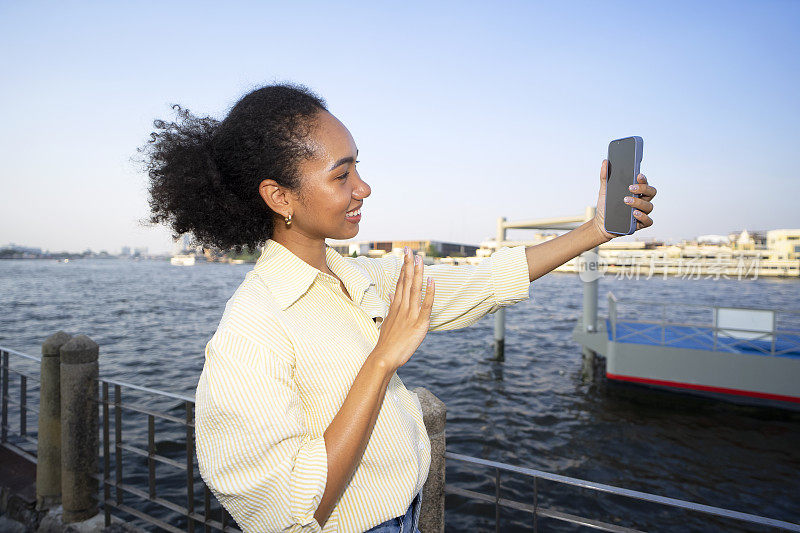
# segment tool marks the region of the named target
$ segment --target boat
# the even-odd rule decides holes
[[[796,327],[800,311],[775,309],[710,306],[685,303],[662,303],[620,299],[608,292],[608,317],[599,317],[594,327],[586,328],[581,317],[571,336],[587,350],[601,356],[606,366],[601,372],[608,381],[715,398],[741,404],[768,406],[800,411],[800,328]],[[635,312],[631,318],[623,315],[638,304],[643,304],[639,309],[658,309],[660,316],[654,319],[645,319]],[[666,317],[673,308],[680,311],[682,320],[671,320]]]
[[[191,266],[195,265],[195,256],[187,254],[178,254],[171,257],[170,262],[172,265],[183,266]]]

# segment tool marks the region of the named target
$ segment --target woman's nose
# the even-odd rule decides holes
[[[368,197],[371,193],[371,189],[369,185],[361,178],[359,185],[354,192],[354,195],[361,199]]]

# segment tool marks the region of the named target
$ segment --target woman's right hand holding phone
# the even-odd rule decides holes
[[[392,373],[407,362],[425,338],[429,327],[435,287],[432,279],[428,278],[425,298],[420,305],[424,267],[421,256],[412,255],[407,247],[395,292],[391,300],[389,310],[381,325],[379,338],[372,355],[381,359]]]

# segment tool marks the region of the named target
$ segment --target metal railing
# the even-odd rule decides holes
[[[788,522],[721,508],[588,481],[528,468],[458,454],[445,451],[445,459],[494,469],[495,491],[493,495],[446,485],[445,489],[446,493],[495,504],[495,531],[500,532],[500,507],[506,507],[531,513],[533,532],[539,532],[539,517],[547,518],[600,530],[619,533],[642,533],[636,529],[568,513],[549,507],[545,507],[540,504],[542,493],[540,486],[540,480],[601,493],[606,493],[677,509],[716,516],[749,526],[757,525],[782,531],[791,531],[800,532],[800,525]],[[501,497],[501,472],[516,473],[532,479],[533,496],[532,501],[524,502]]]
[[[769,309],[706,305],[687,303],[657,302],[627,298],[619,298],[609,291],[607,298],[611,339],[615,342],[634,342],[638,339],[662,346],[676,346],[683,341],[691,340],[699,344],[701,348],[714,351],[739,353],[743,349],[765,355],[776,356],[800,353],[800,329],[778,329],[779,320],[800,322],[800,311],[784,309]],[[771,311],[775,313],[772,329],[767,331],[760,329],[751,329],[728,326],[719,326],[713,319],[719,309],[734,309],[750,311]],[[685,313],[687,309],[698,315],[700,308],[712,312],[712,322],[694,322],[672,321],[667,318],[667,311],[671,308],[678,308]],[[648,312],[659,311],[660,318],[656,320],[620,317],[620,301],[631,306],[642,305]],[[643,326],[626,333],[620,333],[620,325],[638,324]],[[667,339],[667,330],[676,333],[676,337]],[[768,347],[753,341],[763,340]],[[782,340],[782,347],[777,346]]]
[[[235,523],[215,499],[203,481],[196,478],[194,439],[194,401],[192,397],[102,378],[97,380],[100,388],[99,403],[101,410],[101,452],[98,458],[102,466],[97,477],[101,494],[98,498],[105,516],[105,524],[110,526],[113,511],[118,511],[117,518],[133,517],[169,532],[194,531],[201,526],[206,531],[240,532]],[[446,484],[445,493],[495,504],[495,530],[499,531],[501,506],[532,513],[532,530],[538,531],[540,517],[612,532],[632,532],[637,530],[569,513],[540,505],[540,480],[652,503],[668,507],[712,515],[746,524],[754,524],[781,530],[800,532],[800,525],[779,520],[612,486],[445,451],[445,459],[494,469],[495,494],[486,494]],[[34,461],[36,456],[7,441],[9,405],[19,405],[25,413],[32,410],[25,400],[14,401],[9,395],[10,372],[23,376],[19,393],[28,393],[24,384],[35,377],[9,368],[9,354],[37,363],[40,358],[0,347],[2,358],[2,433],[4,446]],[[533,479],[534,498],[530,503],[500,497],[501,472],[522,474]],[[186,439],[171,457],[158,452],[156,433],[157,421],[177,425]],[[183,476],[182,489],[183,506],[158,494],[165,477],[156,475],[156,465],[165,465]],[[146,448],[139,447],[124,438],[125,412],[147,416]],[[146,489],[125,480],[125,455],[147,461],[147,478]],[[183,417],[142,404],[122,401],[124,389],[140,393],[150,400],[179,402],[177,409]],[[196,483],[202,483],[203,498],[202,511],[198,510],[195,487]],[[27,437],[24,420],[18,434]],[[136,497],[135,503],[125,499],[127,494]],[[27,441],[35,444],[36,440],[28,436]],[[113,407],[113,446],[111,440]],[[114,389],[113,400],[110,394],[110,386]],[[211,518],[216,511],[220,519]],[[142,474],[130,472],[133,478]]]
[[[204,531],[241,532],[225,509],[215,499],[205,483],[201,479],[203,495],[202,511],[196,509],[195,494],[196,479],[194,421],[194,398],[108,379],[100,378],[100,404],[102,408],[102,475],[98,476],[103,492],[101,500],[105,516],[105,525],[111,525],[111,510],[116,509],[167,531],[178,533],[185,531],[194,532],[197,527],[202,526]],[[165,465],[185,475],[184,506],[159,495],[156,473],[157,464]],[[164,421],[180,427],[185,436],[180,459],[157,453],[156,438],[156,420]],[[139,447],[126,441],[123,435],[123,415],[125,411],[147,416],[147,449]],[[179,401],[183,417],[160,411],[148,406],[123,401],[123,388],[157,398]],[[125,452],[147,460],[147,489],[125,481],[124,456]],[[159,510],[155,515],[131,505],[125,499],[126,493]],[[175,520],[179,516],[186,526],[182,528],[166,522],[163,515],[170,513]],[[113,446],[111,441],[112,419],[110,411],[113,407]],[[114,391],[113,401],[109,395],[110,385]],[[111,464],[112,456],[114,460],[113,469]],[[212,518],[215,513],[219,519]]]
[[[227,511],[222,507],[202,480],[196,478],[197,469],[194,448],[194,398],[100,377],[97,384],[100,388],[99,403],[101,410],[101,449],[98,459],[102,466],[96,476],[100,492],[98,499],[105,517],[106,526],[111,525],[113,510],[171,532],[195,531],[199,526],[206,532],[214,530],[229,533],[241,533]],[[30,405],[29,396],[39,390],[29,391],[27,385],[28,381],[40,382],[37,374],[11,368],[9,354],[29,363],[40,364],[41,358],[6,348],[0,346],[0,386],[2,390],[0,440],[2,446],[36,464],[36,439],[30,433],[28,417],[30,413],[38,414],[38,409]],[[182,460],[157,453],[156,420],[179,426],[184,436]],[[185,506],[160,496],[156,473],[156,464],[167,466],[185,476],[182,489]],[[142,448],[124,440],[125,411],[147,416],[147,448]],[[142,404],[123,401],[123,389],[136,391],[153,399],[175,400],[181,402],[182,418]],[[147,484],[144,488],[125,480],[125,454],[147,459]],[[202,484],[203,501],[198,510],[195,500],[196,484]],[[167,519],[186,523],[183,528],[167,523]],[[136,504],[125,499],[126,493],[136,498]],[[114,388],[113,400],[109,395],[109,386]],[[17,381],[12,375],[19,376],[18,387],[11,386]],[[139,477],[138,473],[130,472],[131,477]],[[18,415],[18,425],[12,422]]]
[[[38,375],[32,372],[26,372],[9,367],[9,354],[27,361],[38,363],[39,358],[6,348],[0,347],[0,387],[2,391],[2,410],[0,426],[0,446],[10,450],[24,457],[30,461],[36,464],[36,449],[37,439],[30,434],[35,434],[37,426],[35,416],[33,426],[29,425],[28,417],[30,413],[38,416],[37,397],[32,397],[33,402],[29,401],[29,396],[35,395],[38,391],[38,386],[29,391],[28,381],[38,384],[39,380]],[[18,380],[11,377],[12,373]]]

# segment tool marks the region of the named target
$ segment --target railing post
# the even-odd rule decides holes
[[[61,462],[62,466],[62,492],[63,512],[62,519],[64,524],[85,520],[94,516],[98,513],[97,499],[98,483],[96,479],[99,447],[97,381],[99,374],[98,360],[99,346],[86,335],[78,335],[70,340],[60,348],[61,365],[61,408],[62,446]]]
[[[40,370],[40,400],[38,425],[36,480],[36,508],[41,511],[57,506],[61,501],[61,396],[60,365],[60,348],[72,338],[69,334],[59,331],[46,339],[42,345],[42,354]]]
[[[445,432],[446,410],[445,404],[429,391],[422,387],[417,387],[413,391],[418,397],[423,414],[423,418],[431,445],[431,463],[427,479],[422,489],[423,493],[421,511],[418,528],[427,533],[444,533],[444,527],[445,451]]]
[[[616,341],[617,336],[616,333],[617,311],[616,304],[617,300],[611,292],[609,291],[607,296],[609,316],[609,320],[611,328],[611,336],[613,341]]]
[[[773,311],[772,329],[771,340],[771,348],[770,355],[775,355],[776,338],[777,332],[777,321],[775,317],[776,313]]]

